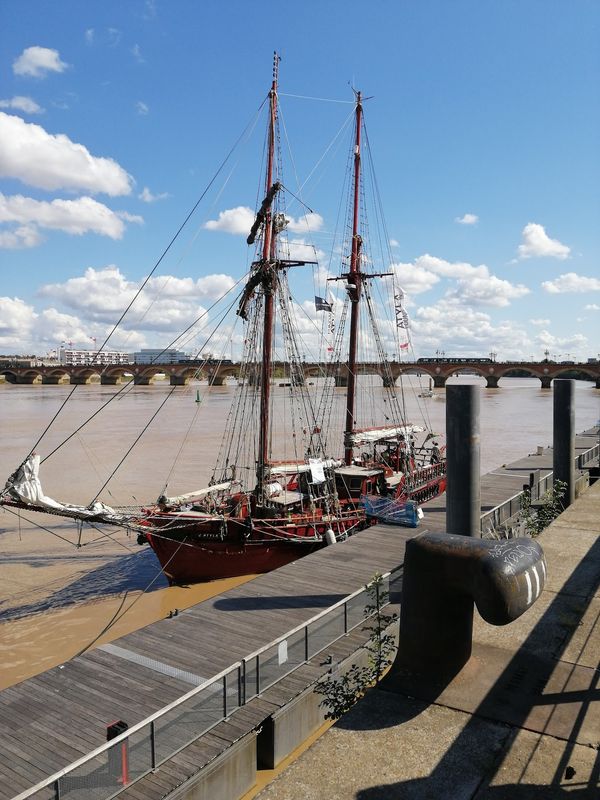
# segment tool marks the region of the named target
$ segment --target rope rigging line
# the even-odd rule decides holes
[[[177,387],[173,386],[148,421],[126,452],[100,489],[90,502],[90,506],[96,501],[101,493],[113,477],[154,420],[175,391]]]
[[[316,101],[329,102],[341,104],[350,104],[355,106],[355,100],[343,100],[317,97],[294,94],[288,93],[278,92],[278,96],[284,96],[298,99],[302,99]]]
[[[52,450],[41,462],[43,464],[72,438],[78,434],[82,429],[105,409],[111,402],[132,390],[135,384],[135,379],[133,377],[117,391],[79,426]],[[181,337],[187,333],[215,308],[219,303],[243,281],[248,277],[244,275],[195,320],[165,348],[162,352],[171,347],[179,341]],[[228,310],[237,302],[237,296],[230,306]],[[36,447],[34,447],[29,454],[33,453]],[[61,409],[65,406],[63,402]],[[161,354],[155,357],[159,358]]]
[[[251,120],[246,126],[221,163],[217,170],[184,220],[144,280],[136,293],[97,351],[92,363],[96,360],[131,308],[173,245],[204,198],[238,146],[255,124],[256,120],[267,100],[265,97]],[[28,457],[34,452],[64,408],[77,387],[77,383],[61,405],[28,453]]]
[[[121,604],[111,619],[97,636],[76,654],[73,658],[78,657],[84,653],[91,647],[107,632],[131,610],[137,603],[151,588],[154,584],[163,574],[163,569],[165,570],[171,562],[178,554],[182,546],[188,542],[184,539],[168,561],[164,566],[160,566],[152,579],[142,591],[132,602],[128,607],[122,610],[128,595],[128,591],[125,592]]]

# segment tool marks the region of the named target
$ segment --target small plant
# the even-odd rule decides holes
[[[533,504],[530,489],[526,489],[523,493],[521,501],[521,512],[526,534],[534,537],[540,534],[563,510],[562,500],[566,492],[567,484],[561,481],[556,481],[551,488],[546,491],[535,505]]]
[[[364,610],[364,615],[368,623],[361,629],[370,633],[365,649],[368,653],[368,665],[363,667],[353,664],[345,674],[335,678],[330,672],[316,684],[315,691],[323,696],[320,706],[326,708],[325,719],[337,720],[347,712],[366,692],[369,688],[377,683],[392,662],[395,646],[394,637],[386,631],[398,618],[397,613],[385,614],[382,610],[387,603],[389,595],[384,587],[383,576],[377,572],[365,589],[369,598]]]

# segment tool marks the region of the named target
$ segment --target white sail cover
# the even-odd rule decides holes
[[[38,509],[44,509],[66,516],[83,519],[101,516],[107,519],[119,520],[122,516],[109,506],[97,501],[87,507],[61,503],[44,495],[43,489],[39,477],[40,455],[35,453],[29,456],[7,483],[6,489],[13,498]]]
[[[268,471],[270,475],[292,475],[312,471],[318,461],[323,469],[335,468],[341,466],[343,462],[339,460],[331,459],[321,460],[323,459],[309,459],[309,463],[295,463],[271,464]]]
[[[424,432],[424,428],[417,425],[405,425],[382,428],[374,428],[355,431],[347,436],[353,445],[358,445],[372,443],[401,435],[406,436],[412,433],[417,433]]]
[[[238,482],[229,481],[214,485],[176,496],[170,497],[163,496],[159,498],[159,502],[169,505],[178,505],[199,500],[208,495],[222,491],[226,491],[236,484]]]

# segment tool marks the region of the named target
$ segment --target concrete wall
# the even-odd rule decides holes
[[[319,706],[324,696],[314,692],[314,683],[266,720],[258,737],[258,764],[264,768],[272,769],[304,742],[322,725],[325,719],[325,709]],[[344,675],[353,665],[368,666],[368,653],[363,647],[340,661],[332,676]],[[389,627],[387,632],[395,635],[397,646],[398,630],[398,623]],[[320,653],[319,658],[323,657],[324,653]]]
[[[168,795],[169,800],[237,800],[250,790],[256,783],[257,747],[256,733],[252,732],[238,741],[181,786]]]

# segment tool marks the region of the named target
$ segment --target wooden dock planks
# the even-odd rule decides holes
[[[6,800],[105,742],[107,724],[117,718],[135,724],[192,689],[190,683],[151,668],[152,661],[208,679],[362,586],[377,572],[388,572],[403,563],[405,542],[416,533],[411,529],[376,525],[342,544],[327,548],[195,606],[173,618],[159,621],[112,643],[139,657],[140,664],[97,648],[47,672],[0,692],[0,800]],[[157,776],[148,776],[145,795],[140,786],[129,789],[123,797],[164,797],[165,782],[182,781],[186,772],[193,775],[203,758],[206,764],[220,748],[225,749],[314,680],[315,664],[309,664],[223,723],[169,761]],[[530,472],[539,469],[541,478],[552,469],[552,450],[546,450],[540,455],[530,456],[481,477],[482,514],[518,493],[528,481]],[[445,530],[445,496],[427,503],[419,532]],[[576,454],[591,447],[589,436],[576,437]]]

